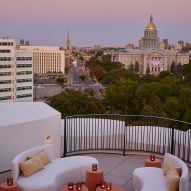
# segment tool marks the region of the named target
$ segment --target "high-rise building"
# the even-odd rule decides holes
[[[147,71],[154,75],[158,75],[161,71],[171,71],[172,66],[188,64],[189,62],[189,55],[190,54],[181,52],[178,50],[168,49],[164,49],[166,48],[168,44],[168,40],[162,41],[165,43],[159,44],[159,41],[158,34],[156,26],[153,21],[153,17],[151,15],[149,23],[146,26],[144,33],[144,37],[139,40],[139,48],[141,49],[124,50],[112,52],[111,58],[113,62],[121,62],[128,69],[130,66],[135,68],[137,73],[142,74],[146,74]]]
[[[29,51],[20,51],[16,49],[16,43],[14,39],[0,39],[0,102],[5,101],[9,102],[12,101],[12,102],[17,101],[33,101],[33,78],[32,57],[32,53]]]

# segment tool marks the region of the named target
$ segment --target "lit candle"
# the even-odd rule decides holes
[[[75,185],[71,182],[69,182],[68,185],[68,190],[73,190],[74,186]]]
[[[97,171],[97,164],[92,164],[92,171]]]
[[[80,183],[76,183],[76,189],[77,191],[81,191],[82,189],[82,184]]]
[[[7,184],[8,186],[12,186],[13,184],[13,179],[14,178],[11,177],[7,178]]]
[[[150,155],[150,159],[151,161],[155,161],[155,155]]]
[[[103,182],[105,181],[101,182],[100,187],[103,189],[105,189],[105,182]]]
[[[111,190],[112,188],[112,183],[107,183],[106,186],[106,190]]]

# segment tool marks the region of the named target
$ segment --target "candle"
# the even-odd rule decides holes
[[[12,186],[13,184],[13,179],[14,178],[11,177],[7,178],[7,184],[8,186]]]
[[[150,159],[151,161],[155,161],[155,155],[150,155]]]
[[[112,188],[112,183],[107,183],[106,186],[106,190],[111,190]]]
[[[81,191],[82,189],[82,184],[80,183],[76,183],[76,189],[77,191]]]
[[[97,164],[92,164],[92,171],[97,171]]]
[[[105,182],[103,182],[105,181],[101,182],[100,187],[103,189],[105,189]]]
[[[68,190],[73,190],[74,186],[75,185],[71,182],[69,182],[68,185]]]

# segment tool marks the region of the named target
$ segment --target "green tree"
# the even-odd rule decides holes
[[[63,114],[61,115],[68,115],[66,116],[73,115],[88,114],[105,113],[105,108],[101,101],[100,101],[89,96],[82,92],[70,89],[66,89],[66,90],[57,95],[53,96],[48,98],[48,104],[57,110]]]
[[[80,79],[83,83],[86,79],[86,76],[87,75],[83,74],[79,76]]]
[[[63,85],[65,81],[64,82],[64,78],[60,78],[62,77],[56,79],[56,80],[58,84]]]

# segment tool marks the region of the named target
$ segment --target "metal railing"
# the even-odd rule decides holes
[[[68,116],[63,118],[63,137],[62,146],[64,150],[63,152],[63,156],[71,155],[88,152],[105,152],[120,153],[124,155],[131,151],[132,152],[150,152],[159,154],[163,154],[167,152],[173,154],[187,162],[191,162],[191,124],[186,122],[159,117],[151,116],[137,115],[101,115],[88,115]]]

